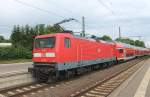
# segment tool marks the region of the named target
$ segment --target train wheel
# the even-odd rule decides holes
[[[55,71],[57,72],[51,72],[49,75],[47,82],[50,83],[58,81],[59,77],[60,77],[59,72],[60,71]]]
[[[76,70],[74,69],[70,70],[66,70],[65,73],[65,78],[68,79],[73,78],[76,74]]]
[[[48,80],[49,74],[46,74],[39,71],[39,72],[36,73],[36,80],[39,82],[47,82]]]
[[[107,65],[107,63],[103,63],[103,68],[107,68],[108,63]]]

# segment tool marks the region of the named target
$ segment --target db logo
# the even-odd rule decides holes
[[[102,51],[99,49],[96,51],[99,53]]]

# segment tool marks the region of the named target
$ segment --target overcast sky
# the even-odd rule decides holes
[[[6,38],[7,38],[11,35],[11,31],[13,27],[13,25],[24,25],[28,24],[33,26],[37,24],[51,24],[51,25],[64,19],[65,18],[75,18],[81,21],[81,17],[85,15],[86,27],[86,33],[94,34],[100,36],[104,35],[105,34],[109,35],[114,39],[118,37],[118,27],[121,26],[122,37],[135,36],[142,36],[141,40],[145,41],[147,46],[148,44],[150,48],[150,0],[1,0],[0,3],[0,35],[2,35]],[[72,23],[67,23],[63,25],[66,29],[70,29],[76,31],[80,31],[81,29],[81,25],[75,22],[70,22]],[[133,39],[139,39],[137,38],[133,37],[135,38]]]

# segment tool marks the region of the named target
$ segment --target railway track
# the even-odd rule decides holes
[[[60,86],[62,84],[70,84],[68,83],[73,81],[71,80],[64,80],[66,81],[56,82],[52,84],[42,83],[37,83],[33,82],[35,83],[30,83],[14,87],[8,88],[9,89],[4,89],[0,90],[0,97],[29,97],[25,95],[28,94],[32,94],[30,95],[35,94],[35,92],[39,93],[37,92],[43,92],[40,90],[45,90],[45,91],[49,89],[47,88],[52,88],[50,89]]]
[[[75,93],[70,95],[72,97],[90,97],[88,96],[97,97],[106,97],[117,87],[132,74],[139,68],[141,67],[139,66],[134,65],[138,63],[143,60],[145,59],[135,59],[130,62],[124,63],[122,64],[130,64],[127,67],[122,69],[118,72],[112,75],[112,74],[103,80],[99,80],[99,81],[85,88],[83,88]],[[64,86],[65,88],[65,85],[60,85],[66,83],[66,85],[73,84],[68,82],[73,82],[69,80],[65,81],[57,82],[53,84],[37,83],[33,83],[25,85],[19,86],[14,87],[2,90],[0,90],[0,97],[1,97],[2,94],[2,97],[29,97],[25,95],[28,95],[38,93],[39,93],[43,90],[48,91],[46,90],[50,90],[54,88],[57,88],[57,86],[63,87]],[[58,96],[53,95],[53,97],[60,97],[60,95]],[[61,97],[70,97],[68,96],[62,96],[61,94]],[[59,91],[54,91],[57,92],[61,92]]]
[[[71,97],[106,97],[112,93],[113,91],[114,90],[128,78],[140,68],[142,64],[140,65],[131,65],[115,74],[108,77],[102,81],[99,81],[85,88],[81,89],[81,91],[75,92],[77,93],[71,95]],[[139,59],[141,60],[137,60],[129,63],[130,64],[136,64],[145,59]]]
[[[39,83],[41,84],[35,83],[31,83],[29,84],[21,85],[19,86],[6,89],[0,91],[0,94],[4,96],[5,97],[18,97],[22,96],[27,93],[29,93],[35,91],[36,91],[45,87],[49,85],[47,84]]]
[[[0,74],[0,89],[2,89],[12,87],[18,85],[29,83],[33,82],[34,80],[32,78],[31,74],[30,74],[26,71],[20,71],[18,72],[14,72],[2,74]]]

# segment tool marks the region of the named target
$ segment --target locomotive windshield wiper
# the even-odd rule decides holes
[[[54,45],[48,45],[46,46],[44,47],[46,48],[54,48]]]

